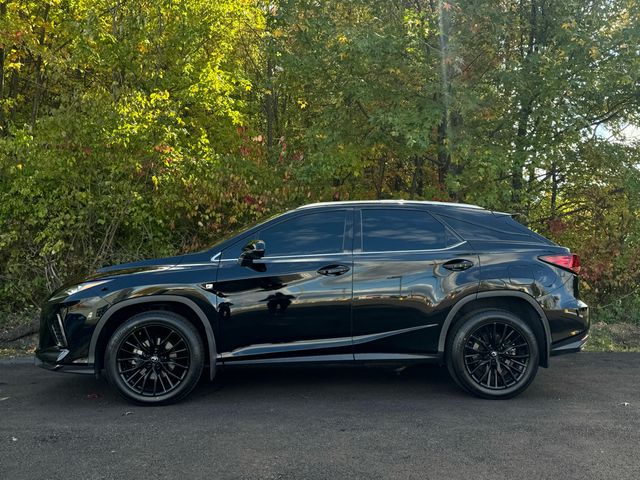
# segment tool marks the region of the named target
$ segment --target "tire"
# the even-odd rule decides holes
[[[143,405],[163,405],[177,402],[187,396],[197,385],[204,367],[205,352],[202,340],[197,330],[189,321],[177,314],[165,311],[151,311],[138,314],[124,322],[114,333],[107,344],[105,356],[105,370],[108,381],[126,400]]]
[[[472,312],[457,322],[447,340],[446,353],[447,367],[451,376],[458,385],[471,394],[485,399],[505,399],[514,397],[526,390],[536,376],[539,363],[539,349],[537,339],[530,326],[522,319],[510,311],[492,309]]]

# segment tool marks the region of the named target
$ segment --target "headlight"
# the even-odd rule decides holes
[[[98,281],[94,281],[82,283],[68,288],[64,293],[68,296],[70,296],[81,291],[109,282],[109,280],[102,280]]]

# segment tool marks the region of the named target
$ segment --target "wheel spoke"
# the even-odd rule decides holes
[[[509,333],[507,334],[502,338],[500,343],[503,345],[504,345],[509,338],[514,332],[514,330],[513,329],[509,329]]]
[[[117,360],[118,362],[129,361],[138,361],[142,360],[142,357],[138,356],[134,356],[136,357],[130,357],[118,358]]]
[[[486,350],[489,350],[490,348],[484,340],[474,335],[471,335],[470,338],[474,339],[484,347],[485,347]]]
[[[501,364],[499,364],[497,369],[496,369],[500,376],[502,380],[504,388],[505,387],[507,387],[507,382],[505,377],[502,371]],[[497,388],[497,385],[496,386]]]
[[[154,347],[154,343],[148,331],[146,326],[145,326],[141,329],[144,331],[145,335],[146,336],[149,343],[150,348],[152,348]]]
[[[135,340],[139,347],[139,348],[148,353],[150,352],[151,344],[150,344],[148,348],[145,344],[145,341],[140,339],[137,331],[134,331],[132,335],[133,339]]]
[[[175,374],[169,370],[165,368],[163,370],[166,374],[170,375],[175,378],[175,379],[179,381],[183,378]]]
[[[158,379],[157,372],[154,376],[153,396],[155,397],[157,393],[157,381]]]
[[[134,367],[124,370],[120,371],[120,374],[125,374],[129,372],[133,372],[134,371],[139,370],[144,367],[144,364],[141,364]]]
[[[171,389],[175,386],[174,385],[171,381],[171,380],[167,374],[166,370],[162,369],[161,372],[165,377],[170,386],[170,390]]]
[[[144,395],[144,392],[148,378],[149,378],[152,371],[153,370],[149,369],[148,370],[144,377],[143,383],[142,385],[139,393]]]
[[[171,364],[175,365],[181,368],[188,368],[188,365],[186,365],[176,362],[172,360],[169,360],[164,363]]]
[[[159,374],[161,373],[156,370],[156,375],[159,380],[163,390],[163,392],[164,394],[167,390],[166,386],[165,386],[161,375]]]
[[[511,358],[508,359],[508,360],[513,363],[522,367],[526,367],[526,364],[518,361]]]
[[[490,362],[488,360],[484,360],[486,361],[483,361],[474,368],[475,369],[470,372],[471,377],[472,376],[473,376],[475,372],[479,370],[480,368]]]
[[[179,344],[184,342],[185,341],[181,338],[179,341],[172,345],[170,349],[165,351],[164,353],[170,353],[175,351],[176,346],[180,345]],[[186,349],[181,349],[183,350],[178,350],[181,351],[186,351]],[[176,352],[178,352],[177,350]]]
[[[530,357],[530,355],[529,354],[511,355],[513,354],[503,353],[502,355],[507,358],[509,359],[522,358],[526,359]]]
[[[158,346],[166,347],[166,345],[169,339],[173,334],[174,332],[171,330],[164,338],[164,339],[159,342]],[[165,349],[166,351],[166,348]]]

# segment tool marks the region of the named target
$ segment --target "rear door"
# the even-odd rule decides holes
[[[265,256],[250,266],[243,266],[237,261],[242,245],[231,246],[223,252],[216,287],[221,328],[221,337],[218,349],[225,363],[332,360],[353,360],[351,347],[352,247],[352,209],[343,208],[318,211],[305,211],[286,216],[283,220],[268,224],[253,236],[266,242]]]
[[[356,212],[354,241],[353,312],[353,332],[355,360],[431,358],[437,353],[439,332],[449,310],[461,296],[478,291],[478,258],[467,244],[424,209],[399,206],[363,208]]]

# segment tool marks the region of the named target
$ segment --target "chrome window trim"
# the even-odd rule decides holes
[[[279,263],[286,263],[299,261],[302,262],[308,262],[330,260],[331,258],[349,256],[349,257],[353,254],[350,252],[341,252],[339,253],[330,253],[314,254],[296,255],[280,256],[264,257],[258,260],[254,260],[254,263],[258,264]]]
[[[254,260],[254,263],[267,263],[264,261],[279,260],[295,260],[300,259],[304,260],[306,259],[310,261],[322,257],[331,257],[349,255],[353,254],[350,252],[337,252],[335,253],[328,253],[310,254],[298,255],[276,256],[271,256],[263,257],[262,259]],[[220,262],[237,262],[239,259],[221,259]]]
[[[354,255],[380,254],[389,253],[428,253],[445,251],[453,249],[467,243],[467,241],[462,241],[458,243],[445,248],[437,249],[431,249],[409,250],[395,250],[373,251],[364,251],[354,252]]]
[[[288,260],[305,259],[312,260],[320,257],[352,255],[366,255],[392,253],[431,253],[451,250],[467,243],[467,241],[463,241],[456,244],[440,249],[403,250],[392,250],[363,252],[341,252],[329,253],[315,254],[295,255],[281,256],[263,257],[262,259],[254,261],[254,263],[266,263],[266,261],[277,260]],[[239,259],[223,259],[219,262],[237,262]]]

